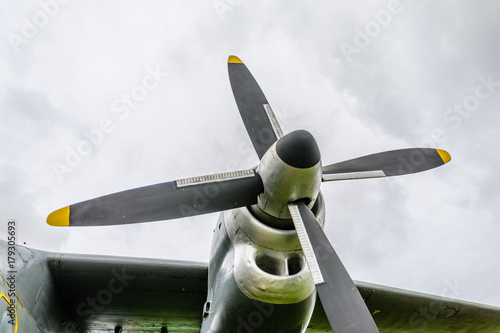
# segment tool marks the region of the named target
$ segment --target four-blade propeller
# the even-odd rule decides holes
[[[50,214],[46,223],[56,226],[95,226],[124,224],[173,219],[253,205],[257,204],[259,195],[267,192],[257,168],[179,180],[134,189],[104,196],[65,207]],[[297,232],[308,265],[325,311],[332,327],[336,333],[360,333],[379,332],[370,313],[356,287],[333,248],[304,198],[288,203],[288,208]],[[285,136],[282,141],[283,133],[269,104],[258,84],[243,62],[235,56],[229,56],[228,68],[231,85],[238,108],[255,150],[261,159],[276,142],[278,142],[278,154],[289,156],[290,162],[301,155],[290,151],[290,144],[283,148],[291,139]],[[394,176],[424,171],[444,164],[450,161],[450,155],[445,151],[437,149],[421,148],[417,149],[404,149],[378,153],[322,167],[322,181],[329,181]],[[297,139],[306,134],[299,132],[292,139]],[[307,138],[299,142],[309,143],[312,139]]]

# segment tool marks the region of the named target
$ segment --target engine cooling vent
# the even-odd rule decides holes
[[[291,276],[299,273],[303,269],[304,265],[304,261],[302,257],[298,255],[292,255],[287,259],[275,258],[269,255],[265,254],[259,254],[255,259],[256,265],[263,271],[269,274],[280,276]]]

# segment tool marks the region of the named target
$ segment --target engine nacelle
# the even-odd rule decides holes
[[[316,301],[315,285],[305,259],[295,229],[274,228],[254,215],[255,209],[244,207],[222,213],[216,226],[209,268],[209,286],[202,331],[211,332],[226,332],[229,326],[236,332],[304,332],[311,317]],[[324,221],[324,203],[320,192],[312,210],[321,225]],[[289,318],[286,322],[282,318]]]

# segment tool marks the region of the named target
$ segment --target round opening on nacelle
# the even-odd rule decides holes
[[[303,260],[301,256],[296,255],[287,259],[287,264],[288,274],[289,276],[297,274],[302,270],[303,266]]]
[[[256,257],[256,265],[263,271],[270,274],[278,276],[284,275],[283,272],[284,264],[283,260],[278,259],[265,254],[261,254]]]

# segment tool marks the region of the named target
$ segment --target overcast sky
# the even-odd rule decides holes
[[[500,306],[500,242],[499,115],[500,95],[500,2],[490,1],[378,1],[257,1],[241,0],[197,1],[117,1],[100,2],[49,0],[19,2],[10,0],[0,4],[0,221],[4,229],[8,219],[17,219],[20,242],[43,250],[207,261],[216,214],[181,220],[113,227],[64,229],[45,225],[49,212],[72,203],[123,190],[183,178],[256,166],[258,162],[234,102],[227,73],[227,58],[231,53],[240,57],[258,80],[286,133],[299,128],[312,132],[319,144],[324,165],[376,152],[409,147],[437,147],[449,151],[453,160],[443,167],[415,175],[394,178],[326,183],[321,187],[327,203],[327,233],[352,277],[360,280]]]

